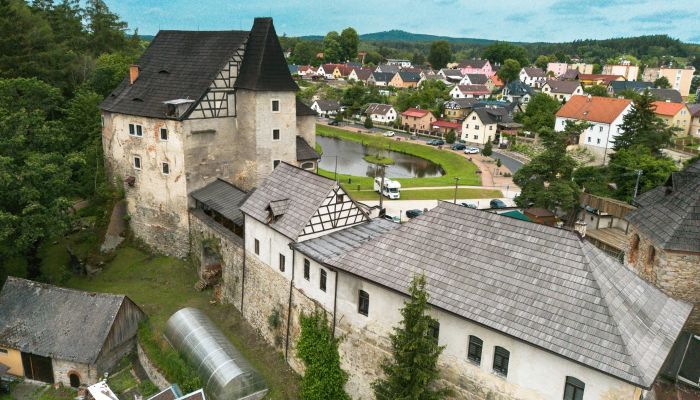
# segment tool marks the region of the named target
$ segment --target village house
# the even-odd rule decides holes
[[[685,68],[668,68],[664,67],[658,68],[645,68],[642,76],[642,80],[648,82],[653,82],[662,77],[666,77],[672,88],[679,91],[684,98],[688,97],[690,92],[690,88],[695,71],[694,67],[690,66]]]
[[[529,86],[533,88],[540,88],[544,84],[547,79],[546,74],[541,69],[534,67],[525,67],[520,70],[519,76],[519,80]]]
[[[410,68],[412,65],[411,61],[406,59],[387,59],[386,64],[391,65],[397,66],[403,69],[406,68]]]
[[[449,94],[453,99],[468,98],[475,98],[480,99],[489,97],[491,94],[491,92],[486,85],[457,85],[450,90]]]
[[[619,75],[593,74],[579,74],[578,78],[582,86],[601,85],[607,87],[611,82],[616,81],[623,81],[626,79]]]
[[[317,75],[329,80],[336,79],[340,78],[341,76],[340,72],[337,68],[338,64],[323,64],[318,67],[316,73]]]
[[[421,78],[420,74],[412,72],[398,71],[393,77],[390,81],[388,85],[393,87],[400,88],[416,88]]]
[[[627,81],[637,81],[639,73],[639,67],[626,62],[627,63],[614,65],[609,64],[603,66],[602,74],[609,75],[621,76]]]
[[[532,87],[519,80],[514,80],[509,83],[503,87],[502,94],[503,98],[509,102],[514,102],[520,104],[524,110],[535,93]]]
[[[650,88],[648,89],[637,89],[636,91],[641,93],[645,90],[648,90],[651,95],[658,101],[676,103],[682,103],[683,101],[682,97],[679,91],[674,89],[658,88]]]
[[[250,31],[160,31],[126,78],[102,103],[102,139],[107,173],[116,186],[124,188],[130,226],[135,236],[159,252],[184,258],[189,252],[190,231],[188,213],[191,204],[190,193],[219,178],[226,180],[245,190],[251,190],[282,161],[300,165],[306,161],[296,160],[298,135],[313,148],[315,144],[315,119],[306,106],[300,105],[295,95],[298,88],[291,77],[270,18],[257,18]]]
[[[366,83],[369,78],[372,74],[372,70],[368,68],[353,68],[349,75],[347,76],[347,80],[350,81],[359,81],[364,82]]]
[[[396,121],[397,113],[393,106],[386,104],[373,103],[369,103],[363,113],[375,123],[386,124],[390,124]]]
[[[449,83],[460,84],[458,83],[462,81],[463,75],[459,69],[453,69],[443,68],[436,74],[444,80]]]
[[[460,81],[458,85],[485,85],[489,79],[489,77],[483,74],[465,74]]]
[[[578,70],[574,69],[569,69],[563,74],[557,77],[558,80],[578,80],[579,78],[580,73]]]
[[[469,74],[483,74],[489,76],[489,77],[495,74],[495,72],[489,60],[483,59],[471,59],[469,60],[465,60],[458,63],[457,67],[462,75]]]
[[[653,88],[653,84],[649,82],[637,81],[613,81],[608,84],[607,89],[609,95],[614,96],[620,95],[623,91],[644,91],[642,90]]]
[[[461,121],[471,110],[472,106],[479,101],[479,99],[473,98],[461,98],[457,99],[454,99],[444,102],[444,111],[445,117],[451,120]]]
[[[682,103],[674,103],[663,101],[656,101],[652,103],[654,107],[654,112],[659,118],[663,119],[667,126],[678,129],[675,133],[676,136],[685,136],[689,134],[691,115],[686,105]]]
[[[493,92],[494,90],[501,89],[504,87],[504,82],[497,76],[499,75],[494,74],[488,79],[485,85]]]
[[[691,118],[689,133],[693,136],[700,138],[700,103],[691,104],[687,105]]]
[[[314,67],[310,65],[303,65],[298,67],[298,74],[303,77],[306,76],[311,76],[316,75],[316,71]]]
[[[499,134],[499,124],[514,122],[507,109],[503,107],[487,107],[474,108],[466,117],[462,122],[461,128],[461,140],[470,143],[481,145],[500,139]]]
[[[553,62],[548,62],[546,70],[547,74],[551,74],[555,77],[560,77],[560,76],[565,74],[569,69],[569,65],[567,63]]]
[[[563,103],[569,100],[573,95],[583,95],[584,92],[582,87],[578,81],[547,80],[541,87],[541,92],[546,94],[554,98]]]
[[[314,100],[310,108],[316,112],[318,116],[326,117],[326,118],[334,116],[338,113],[341,109],[340,103],[336,100],[324,99]]]
[[[380,64],[375,68],[374,72],[378,72],[391,74],[392,76],[398,72],[400,71],[400,70],[399,66],[386,64]]]
[[[110,372],[122,358],[136,350],[136,338],[139,322],[146,317],[142,310],[126,296],[78,291],[9,276],[0,292],[0,364],[9,367],[8,374],[51,384],[57,383],[76,388],[82,385],[92,385],[102,379],[105,372]]]
[[[387,86],[392,79],[396,73],[373,72],[367,80],[368,85],[383,86]]]
[[[611,98],[592,96],[581,96],[575,95],[556,113],[555,131],[562,132],[566,126],[566,121],[586,122],[590,125],[580,136],[578,143],[586,146],[591,150],[604,157],[607,155],[608,149],[612,149],[615,138],[622,132],[620,126],[623,122],[623,118],[630,110],[633,104],[630,100],[619,98]]]
[[[432,127],[431,134],[437,135],[441,137],[450,132],[450,131],[454,131],[456,136],[454,137],[459,137],[461,129],[461,125],[459,122],[455,122],[444,120],[438,120],[432,123]]]
[[[431,111],[417,108],[410,108],[401,113],[401,124],[408,132],[422,133],[426,134],[430,132],[432,127],[432,123],[437,120]]]

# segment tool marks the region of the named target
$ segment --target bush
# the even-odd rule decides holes
[[[364,127],[367,129],[372,129],[373,127],[373,122],[372,120],[368,115],[365,119],[364,123]]]
[[[482,151],[482,155],[487,156],[487,157],[492,155],[492,146],[491,142],[487,142],[484,147]]]
[[[456,140],[456,134],[454,130],[455,129],[451,129],[445,136],[445,139],[446,143],[450,144],[454,144]]]

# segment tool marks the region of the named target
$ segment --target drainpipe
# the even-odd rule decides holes
[[[335,279],[334,296],[333,315],[332,334],[335,338],[336,321],[337,301],[338,279],[339,272],[337,269],[335,272]]]
[[[288,355],[289,341],[291,320],[292,306],[293,285],[294,281],[295,269],[295,256],[296,252],[292,248],[292,275],[290,283],[289,293],[288,308],[288,312],[287,325],[285,345],[285,361],[289,362],[288,361]],[[291,243],[290,246],[291,249]]]
[[[243,265],[242,269],[241,288],[241,297],[240,312],[243,317],[244,297],[245,280],[246,274],[246,260],[247,262],[245,243],[245,239],[244,237],[243,250]]]

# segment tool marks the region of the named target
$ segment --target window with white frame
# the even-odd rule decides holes
[[[134,156],[133,159],[133,167],[138,170],[142,169],[141,168],[141,157],[139,156]]]
[[[160,128],[160,140],[163,141],[167,141],[168,139],[168,129],[166,128]]]
[[[169,163],[167,162],[163,162],[162,165],[162,174],[165,175],[169,175],[170,170],[169,169]]]
[[[138,124],[129,124],[128,127],[129,131],[129,135],[138,137],[142,137],[143,135],[143,126]]]

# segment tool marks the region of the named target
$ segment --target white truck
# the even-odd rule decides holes
[[[384,178],[384,184],[382,188],[382,177],[376,177],[374,181],[374,192],[380,192],[381,187],[381,194],[390,199],[400,199],[400,191],[401,185],[398,181],[392,180],[388,178]]]

